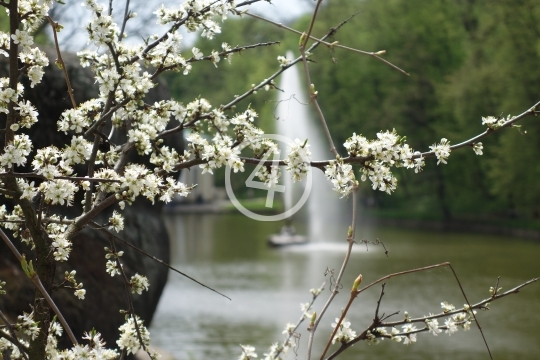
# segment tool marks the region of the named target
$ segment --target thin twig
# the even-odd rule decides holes
[[[301,42],[299,48],[301,54],[304,67],[305,76],[307,84],[307,88],[310,100],[314,107],[318,115],[325,134],[328,142],[330,146],[330,152],[336,157],[340,156],[335,146],[323,112],[318,103],[317,98],[317,92],[311,80],[306,53],[306,45],[313,28],[319,7],[323,0],[318,0],[313,14],[310,23],[307,33],[303,34],[301,38]]]
[[[111,237],[115,240],[124,244],[142,254],[165,266],[171,270],[185,277],[206,288],[230,300],[231,298],[212,288],[204,284],[190,276],[184,273],[161,260],[139,248],[112,233],[98,224],[92,221],[90,224],[94,226],[93,229],[98,230]]]
[[[510,127],[518,121],[528,116],[535,115],[536,108],[540,105],[540,101],[539,101],[529,109],[505,122],[498,129]],[[481,133],[467,140],[449,147],[452,150],[467,146],[471,146],[479,140],[497,131],[490,128]],[[413,158],[434,156],[436,152],[432,151],[429,151],[417,156],[413,156]]]
[[[62,58],[62,57],[58,41],[56,28],[58,25],[58,23],[54,22],[50,16],[46,17],[50,24],[52,29],[55,45],[56,50],[58,59],[57,60],[62,68],[66,82],[67,87],[67,91],[69,95],[73,108],[76,109],[77,107],[76,101],[75,101],[72,88],[65,63]]]
[[[437,264],[424,267],[393,273],[385,276],[358,290],[358,294],[383,281],[390,278],[416,272],[424,271],[436,268],[449,266],[452,271],[455,278],[467,303],[470,310],[472,307],[466,296],[466,295],[459,279],[452,266],[448,261],[443,263]],[[328,359],[332,359],[340,353],[357,342],[364,339],[366,331],[364,332],[352,340],[347,343],[342,345],[342,347],[332,354]],[[484,340],[487,349],[491,359],[493,359],[492,355],[486,340],[482,329],[474,313],[475,312],[471,312],[473,317],[480,332]],[[538,279],[534,279],[522,285],[525,286],[532,282],[536,281]],[[386,327],[391,325],[385,324]],[[450,313],[445,314],[450,316]],[[512,289],[516,291],[519,289]]]
[[[274,45],[280,44],[280,41],[271,41],[269,42],[260,43],[243,46],[237,46],[229,50],[223,51],[218,53],[218,57],[224,57],[230,54],[239,53],[245,50]],[[169,70],[176,69],[176,68],[184,66],[184,64],[176,64],[172,65],[158,68],[151,76],[151,80],[155,78],[163,72]],[[193,57],[185,61],[185,63],[192,63],[202,61],[213,61],[214,58],[213,55],[208,55],[197,59]]]
[[[282,353],[284,348],[292,337],[301,324],[306,318],[306,317],[303,313],[301,317],[298,321],[295,326],[292,330],[290,330],[288,335],[284,342],[283,342],[281,347],[279,349],[274,355],[273,359],[277,359],[281,353]],[[317,294],[313,294],[312,300],[311,301],[308,306],[308,308],[304,311],[309,311],[310,307],[311,308],[315,301],[322,292],[326,283],[326,281],[324,281],[319,289],[322,291]]]
[[[407,320],[403,320],[391,322],[385,322],[380,324],[381,326],[386,327],[393,327],[401,325],[408,323],[423,323],[427,319],[434,319],[446,317],[454,315],[460,313],[467,312],[467,310],[464,306],[463,308],[422,317],[418,318],[408,318]],[[539,280],[540,278],[533,278],[507,291],[497,295],[494,295],[488,298],[482,300],[472,305],[470,309],[486,309],[486,305],[491,302],[507,296],[518,293],[522,288],[531,284]]]
[[[131,286],[129,281],[126,275],[122,265],[119,260],[119,256],[116,256],[115,259],[119,270],[123,278],[125,287],[126,297],[128,301],[129,311],[131,315],[134,322],[134,325],[139,342],[144,351],[149,355],[150,355],[142,338],[140,330],[138,325],[132,298],[131,291]],[[112,250],[116,255],[117,253],[113,240],[109,236],[109,242]]]
[[[281,66],[279,70],[264,80],[241,95],[236,97],[228,103],[220,108],[223,110],[229,110],[238,103],[268,85],[273,84],[273,80],[275,79],[285,71],[302,60],[301,56],[286,64],[288,65]],[[198,121],[212,117],[212,112],[200,115],[186,124],[183,123],[172,129],[165,130],[156,137],[161,138],[181,131],[185,128],[192,126]],[[334,27],[329,30],[321,39],[325,39],[333,35],[343,26],[352,19],[355,15],[353,14]],[[318,47],[319,43],[314,43],[306,52],[310,52]],[[268,165],[272,165],[271,161]]]
[[[348,248],[343,262],[340,270],[336,279],[336,284],[332,290],[331,288],[331,294],[329,298],[325,304],[320,312],[318,317],[315,322],[311,328],[308,343],[307,356],[307,360],[311,360],[311,355],[314,335],[319,324],[329,306],[332,302],[338,293],[339,285],[345,269],[351,254],[354,242],[354,238],[355,232],[354,228],[356,225],[356,218],[357,196],[358,186],[353,186],[352,197],[353,217],[351,223],[351,227],[349,230],[347,240],[348,244]]]
[[[376,323],[380,321],[379,314],[380,305],[383,297],[385,293],[384,291],[386,283],[383,283],[381,288],[381,292],[379,298],[377,302],[376,311],[375,309],[374,323]],[[383,315],[384,317],[384,314]]]
[[[380,323],[379,326],[384,327],[392,327],[410,323],[425,323],[425,320],[433,319],[451,316],[455,314],[466,312],[470,312],[465,307],[453,311],[417,318],[411,318],[404,320],[394,322]],[[520,289],[537,281],[540,280],[540,278],[534,278],[499,295],[485,299],[471,306],[469,310],[478,309],[485,309],[486,304],[512,294],[518,293]],[[373,324],[358,336],[349,342],[344,344],[330,356],[326,360],[330,360],[335,358],[349,347],[362,340],[366,339],[367,331],[373,327]],[[430,329],[426,327],[426,328],[416,330],[405,333],[397,334],[393,336],[400,336],[428,331]],[[447,329],[447,326],[441,326],[440,329]],[[388,336],[378,335],[381,337],[386,337]],[[391,315],[397,314],[395,313]]]
[[[126,0],[126,4],[125,8],[124,17],[119,35],[118,36],[118,41],[121,41],[124,33],[127,22],[129,20],[130,16],[129,8],[130,4],[130,0]]]
[[[493,357],[485,336],[481,326],[476,317],[475,313],[471,310],[470,314],[471,313],[480,332],[487,350],[491,359],[493,360]],[[460,281],[452,265],[450,263],[449,266],[456,280],[469,308],[471,308],[471,305],[468,299]]]
[[[330,337],[321,356],[321,360],[323,359],[327,352],[335,336],[346,316],[350,307],[358,295],[360,293],[354,285],[351,291],[350,297],[346,306],[342,311],[339,319],[338,320]],[[362,275],[361,275],[356,279],[361,281],[362,277]],[[355,283],[356,285],[356,280]]]
[[[339,44],[336,42],[330,43],[323,40],[310,35],[308,38],[318,43],[325,45],[330,48],[338,48],[357,53],[370,56],[384,63],[398,71],[410,77],[410,74],[405,71],[389,61],[379,56],[387,52],[384,50],[373,52],[365,51],[350,47]],[[253,17],[267,22],[279,27],[300,35],[303,33],[295,29],[289,27],[280,23],[275,22],[267,18],[261,16],[247,12],[245,14]],[[357,15],[357,13],[353,15]]]

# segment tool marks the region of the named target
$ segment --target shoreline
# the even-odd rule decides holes
[[[517,237],[527,239],[540,240],[540,229],[531,228],[507,225],[497,225],[497,220],[474,220],[466,219],[434,220],[380,216],[368,213],[363,215],[360,223],[366,222],[373,226],[385,226],[398,227],[410,229],[439,231],[462,232],[467,232]],[[210,203],[195,204],[191,203],[174,203],[163,208],[163,214],[190,214],[211,213],[215,214],[240,213],[229,200],[220,200]],[[272,209],[261,209],[257,204],[257,199],[252,199],[253,203],[244,203],[245,207],[250,210],[263,214],[279,213]]]
[[[370,215],[363,218],[361,222],[368,222],[373,226],[386,226],[422,230],[460,232],[508,236],[536,240],[540,240],[540,230],[506,226],[496,225],[492,223],[456,219],[452,220],[434,220],[406,219],[379,217]]]

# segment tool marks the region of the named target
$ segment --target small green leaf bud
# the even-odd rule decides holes
[[[316,94],[319,92],[315,91],[315,87],[314,84],[311,84],[310,87],[310,94],[313,95],[318,95]]]
[[[358,287],[359,287],[362,281],[362,275],[360,274],[356,279],[353,284],[352,291],[353,292],[354,292],[358,291]]]
[[[313,325],[315,323],[317,315],[316,312],[312,312],[314,313],[311,316],[310,323]]]
[[[305,40],[306,40],[307,35],[304,31],[301,35],[299,42],[299,46],[302,46],[303,45]]]

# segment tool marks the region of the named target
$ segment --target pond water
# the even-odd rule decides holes
[[[346,251],[346,222],[333,221],[325,226],[325,231],[336,235],[319,238],[314,233],[309,245],[277,249],[266,247],[266,237],[279,229],[280,224],[254,221],[239,214],[165,214],[165,219],[171,234],[172,265],[230,297],[226,299],[175,273],[171,272],[151,328],[153,344],[171,354],[177,359],[237,359],[240,354],[239,344],[249,344],[256,347],[260,359],[273,342],[283,341],[282,332],[287,322],[296,322],[301,315],[300,304],[311,300],[309,289],[318,287],[326,280],[325,271],[332,268],[338,271]],[[343,288],[320,325],[314,348],[314,357],[318,358],[330,334],[331,324],[347,302],[352,281],[361,272],[365,285],[389,273],[450,261],[453,265],[471,302],[476,302],[489,296],[488,290],[501,275],[500,283],[504,291],[534,277],[540,276],[540,241],[473,234],[429,232],[377,227],[360,224],[356,239],[381,239],[391,252],[387,258],[381,246],[355,245],[343,282]],[[540,325],[540,283],[534,283],[520,292],[493,303],[490,310],[477,314],[495,359],[540,359],[540,345],[537,332]],[[404,310],[414,317],[440,312],[440,303],[445,300],[459,307],[465,302],[449,268],[441,268],[390,279],[387,283],[380,311],[387,314],[400,311],[395,320],[401,319]],[[436,337],[419,333],[417,343],[407,346],[387,340],[374,347],[361,342],[344,353],[339,359],[421,359],[425,360],[490,359],[477,329],[472,326],[469,332],[460,331],[450,337],[443,333]],[[376,286],[357,298],[348,315],[353,329],[360,332],[370,323],[381,288]],[[301,331],[298,359],[302,359],[308,337],[306,331]],[[318,312],[330,293],[327,286],[313,308]],[[296,223],[299,232],[308,231],[306,224]],[[292,351],[287,358],[294,359]]]

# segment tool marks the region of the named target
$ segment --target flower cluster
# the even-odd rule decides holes
[[[211,143],[197,133],[193,133],[188,136],[187,140],[189,141],[194,153],[202,159],[206,161],[204,165],[200,165],[204,173],[208,172],[213,174],[213,169],[220,168],[225,165],[230,166],[234,172],[244,171],[244,164],[240,157],[240,151],[239,147],[233,147],[233,141],[231,137],[227,136],[222,136],[218,134],[213,138]]]
[[[414,168],[416,172],[420,172],[424,165],[424,159],[419,152],[414,152],[406,142],[405,144],[405,138],[399,136],[394,129],[392,132],[387,131],[377,133],[377,139],[373,140],[369,140],[363,136],[355,133],[343,144],[351,158],[364,158],[361,180],[365,181],[369,178],[372,184],[373,189],[383,191],[390,194],[397,188],[397,180],[391,171],[391,167],[397,167]],[[346,172],[350,176],[338,178],[331,178],[335,184],[334,185],[335,189],[346,196],[351,190],[354,177],[352,170],[347,167]]]
[[[291,174],[293,181],[297,182],[302,180],[310,169],[311,152],[309,149],[310,145],[307,143],[307,139],[303,141],[299,139],[295,139],[295,142],[289,145],[287,153],[287,158],[283,161],[287,164],[286,168]]]
[[[284,56],[278,56],[277,59],[281,67],[285,67],[289,65],[291,61]]]
[[[59,358],[58,343],[58,337],[62,337],[63,329],[59,323],[55,320],[52,320],[49,325],[46,349],[46,353],[49,358]]]
[[[442,162],[443,164],[447,164],[446,159],[449,157],[451,150],[449,141],[445,138],[442,138],[440,143],[436,145],[436,143],[429,147],[434,153],[438,160],[437,165],[441,163]]]
[[[502,116],[497,118],[492,116],[482,117],[482,125],[486,125],[489,129],[496,130],[500,128],[502,126],[507,122],[512,120],[516,117],[509,115],[508,115],[506,119]]]
[[[17,97],[18,99],[17,92],[18,92],[8,86],[9,84],[9,78],[0,78],[0,112],[8,114],[8,104],[11,102],[17,102]],[[22,84],[18,90],[23,91]],[[0,36],[5,35],[0,32]]]
[[[18,320],[14,327],[18,331],[22,332],[28,336],[33,340],[35,340],[39,334],[40,330],[38,323],[33,320],[33,312],[29,314],[23,312],[23,315],[18,316]]]
[[[310,292],[313,296],[317,296],[322,292],[323,288],[313,288],[309,290]]]
[[[138,328],[142,342],[144,346],[148,347],[150,342],[150,336],[149,332],[143,324],[143,320],[135,315],[136,321],[136,326],[134,320],[132,316],[127,317],[126,322],[122,325],[119,328],[121,334],[119,340],[117,340],[117,344],[121,350],[126,350],[128,355],[137,353],[141,346],[135,326]]]
[[[149,281],[146,276],[142,275],[140,275],[136,273],[135,275],[131,277],[129,284],[131,288],[132,293],[142,294],[142,290],[147,290],[150,285]]]
[[[49,359],[56,359],[77,360],[81,359],[96,360],[113,360],[118,358],[119,353],[115,350],[105,348],[105,342],[101,339],[101,334],[93,330],[89,333],[85,333],[82,339],[88,341],[88,344],[79,344],[70,349],[58,351],[57,346],[58,342],[57,337],[62,336],[62,329],[57,322],[52,322],[49,329],[49,335],[47,343],[46,353]]]
[[[188,31],[193,32],[198,30],[202,30],[201,36],[212,39],[214,35],[221,32],[220,26],[212,19],[217,16],[226,19],[228,11],[235,8],[235,1],[227,0],[194,0],[184,2],[177,9],[167,8],[162,5],[155,13],[158,19],[157,22],[162,25],[173,24],[183,22]]]
[[[33,105],[28,101],[19,101],[17,107],[14,107],[14,110],[18,110],[19,116],[17,120],[18,122],[11,125],[11,130],[16,131],[21,127],[29,128],[37,122],[37,117],[38,113]]]
[[[68,258],[72,249],[72,244],[70,240],[65,237],[65,232],[67,228],[67,225],[54,222],[52,222],[47,225],[47,230],[49,237],[53,240],[52,244],[53,254],[56,261],[67,261]],[[55,220],[59,220],[58,216],[50,217]]]
[[[480,142],[473,144],[473,151],[474,151],[476,155],[482,155],[483,153],[483,144]]]
[[[103,248],[106,252],[105,258],[107,259],[106,266],[106,272],[110,274],[111,277],[116,276],[114,275],[120,274],[120,270],[118,267],[118,263],[117,259],[122,256],[124,252],[122,251],[115,252],[115,251],[110,249],[107,247]]]
[[[32,149],[32,145],[28,135],[24,134],[17,134],[12,142],[8,143],[4,148],[4,153],[0,155],[0,166],[10,168],[14,165],[18,166],[22,166],[26,164],[28,155],[29,155]]]
[[[239,360],[251,360],[257,358],[257,354],[254,347],[249,345],[240,345],[241,349],[242,349],[242,353],[239,358]]]
[[[325,169],[325,174],[328,180],[330,180],[333,186],[335,191],[343,195],[342,197],[349,195],[357,184],[352,166],[351,164],[344,163],[342,158],[338,157],[336,160],[332,160],[329,165]]]
[[[265,186],[269,189],[275,187],[278,183],[281,176],[281,171],[279,167],[273,165],[268,167],[260,166],[258,171],[257,171],[256,175],[261,181],[265,183]]]
[[[64,277],[64,281],[69,282],[73,284],[74,294],[76,296],[82,301],[85,297],[86,291],[83,287],[83,283],[78,283],[75,279],[76,272],[77,271],[73,270],[70,272],[66,271]]]
[[[13,232],[14,237],[18,237],[23,232],[23,228],[21,224],[24,218],[22,208],[18,205],[16,205],[11,213],[8,213],[5,205],[0,205],[0,224],[5,228]]]
[[[18,53],[18,57],[22,64],[24,64],[23,73],[27,75],[30,80],[30,87],[33,87],[41,82],[44,73],[43,68],[50,63],[45,53],[36,47],[32,47],[34,40],[31,33],[36,30],[35,26],[40,24],[38,17],[47,15],[48,9],[47,4],[40,5],[37,1],[21,1],[19,4],[19,14],[24,16],[26,19],[22,30],[17,29],[15,33],[11,35],[11,40],[21,49]],[[11,96],[11,100],[15,102],[17,95],[22,95],[23,91],[22,85],[18,84],[17,94],[11,89],[7,89],[3,91],[12,90],[2,95],[0,89],[0,109],[2,109],[6,99],[6,95]],[[0,31],[0,55],[10,56],[7,52],[10,47],[9,35]],[[20,13],[25,7],[28,12],[24,13]],[[7,112],[4,107],[3,112]],[[27,21],[31,18],[33,20]]]
[[[350,328],[351,324],[346,318],[343,318],[338,330],[332,340],[332,344],[336,343],[337,342],[345,343],[350,341],[356,337],[357,335],[355,331]],[[334,323],[332,323],[332,327],[335,329],[339,321],[339,318],[336,318]]]
[[[114,210],[112,215],[109,219],[109,230],[113,230],[113,229],[117,232],[119,232],[124,229],[124,219],[122,215],[115,210]]]
[[[311,302],[306,302],[308,303],[301,303],[300,305],[302,313],[304,318],[311,318],[311,317],[313,313],[308,312],[311,310],[312,304]]]
[[[283,348],[278,345],[280,344],[277,343],[275,343],[271,345],[268,351],[268,353],[264,353],[263,356],[263,360],[274,360],[278,354],[280,352],[284,353],[285,352]]]
[[[417,333],[425,331],[436,336],[444,331],[449,336],[458,331],[460,327],[465,331],[470,330],[470,326],[474,318],[475,311],[471,311],[468,305],[464,305],[463,310],[449,316],[444,320],[444,325],[439,325],[438,316],[431,314],[424,317],[425,328],[417,328],[414,324],[410,323],[411,320],[407,313],[405,316],[405,320],[407,323],[403,325],[401,331],[395,327],[391,327],[390,331],[383,327],[376,328],[366,333],[366,341],[371,344],[376,344],[381,340],[389,338],[397,342],[403,342],[404,345],[411,345],[417,341]],[[455,312],[455,306],[446,302],[441,302],[443,313]]]
[[[278,343],[273,343],[270,347],[267,353],[263,353],[263,360],[275,360],[278,355],[283,355],[279,358],[284,358],[292,347],[293,347],[293,343],[291,342],[291,338],[294,334],[294,329],[296,328],[296,324],[288,323],[282,333],[286,335],[286,340],[281,345]]]
[[[0,338],[0,353],[4,353],[7,352],[11,354],[10,359],[23,359],[23,354],[21,354],[20,350],[16,344],[14,344],[1,335]],[[28,346],[28,342],[24,340],[19,338],[19,341],[23,346],[27,347]],[[10,335],[8,330],[4,328],[5,329],[0,329],[0,333],[4,334],[9,336]]]

